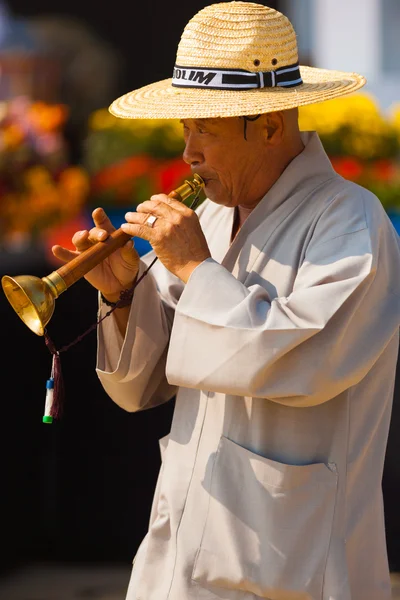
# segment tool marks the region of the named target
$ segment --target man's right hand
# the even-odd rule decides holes
[[[103,294],[109,301],[116,302],[119,298],[121,291],[131,287],[137,275],[139,268],[139,255],[134,248],[133,239],[113,253],[85,275],[86,280]],[[52,251],[55,257],[63,262],[67,263],[81,253],[99,241],[104,241],[115,229],[110,220],[102,208],[96,208],[92,214],[95,227],[90,230],[79,231],[74,234],[72,242],[76,248],[75,252],[58,245],[52,246]]]

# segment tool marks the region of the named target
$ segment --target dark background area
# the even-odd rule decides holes
[[[180,37],[186,24],[192,16],[211,2],[200,0],[166,2],[162,0],[150,0],[145,2],[117,3],[99,2],[94,5],[87,0],[61,0],[55,3],[50,0],[40,0],[31,3],[26,0],[11,0],[7,3],[14,17],[25,19],[34,19],[40,16],[56,15],[61,17],[76,18],[96,35],[109,44],[119,53],[121,67],[115,89],[109,99],[110,103],[117,97],[129,91],[162,79],[171,77],[175,60],[176,52]],[[78,162],[80,156],[80,144],[85,134],[83,130],[67,127],[67,134],[72,145],[72,153]],[[274,8],[279,9],[279,1],[272,0],[268,2],[259,2]],[[104,102],[100,101],[97,108],[103,108]]]
[[[145,2],[117,3],[99,2],[94,5],[87,0],[61,0],[56,3],[50,0],[38,0],[31,3],[26,0],[9,0],[8,5],[15,16],[27,18],[45,14],[71,16],[77,17],[119,51],[125,64],[125,72],[121,79],[118,93],[122,93],[157,80],[171,77],[178,43],[184,28],[190,18],[211,2],[197,0],[164,2],[163,0],[149,0]],[[272,0],[268,2],[259,2],[277,9],[279,2]]]
[[[4,358],[2,367],[1,470],[0,519],[2,554],[0,568],[6,570],[30,561],[130,561],[147,528],[150,506],[160,461],[158,439],[168,433],[174,402],[156,409],[133,414],[122,410],[105,394],[95,374],[96,332],[92,331],[84,339],[61,355],[65,394],[63,418],[50,424],[42,424],[46,381],[50,374],[52,358],[43,338],[32,333],[14,312],[2,293],[0,297],[0,315],[4,345]],[[58,349],[70,343],[96,321],[97,294],[83,278],[57,299],[54,313],[47,331]],[[37,254],[30,265],[24,265],[30,274],[41,277],[55,269]],[[20,269],[14,268],[12,275],[20,274]]]
[[[32,333],[13,311],[4,296],[0,293],[0,317],[3,354],[1,377],[2,410],[0,424],[1,430],[0,525],[1,551],[0,570],[6,571],[25,562],[40,560],[100,562],[130,562],[147,528],[151,502],[160,463],[158,439],[169,432],[174,403],[139,413],[130,414],[117,407],[104,392],[95,374],[96,336],[94,331],[61,356],[66,395],[65,414],[61,420],[50,425],[42,424],[46,383],[51,367],[51,357],[43,338]],[[14,15],[25,18],[42,14],[64,14],[80,18],[120,52],[123,68],[115,94],[109,100],[132,89],[171,76],[177,45],[185,23],[208,2],[170,3],[158,1],[130,4],[91,3],[73,0],[59,2],[14,0],[8,4]],[[84,280],[80,280],[57,300],[55,313],[48,327],[49,333],[57,347],[65,346],[91,326],[96,319],[97,294]],[[400,422],[400,382],[398,377],[383,485],[385,498],[389,556],[392,570],[400,570],[399,462],[397,433]],[[1,254],[0,275],[30,274],[42,277],[54,270],[39,249],[21,264],[14,256]],[[78,154],[83,131],[69,130],[72,148]],[[277,2],[268,2],[269,6],[279,7]]]

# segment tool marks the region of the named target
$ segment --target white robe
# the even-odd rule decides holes
[[[185,286],[158,261],[136,289],[125,340],[119,334],[112,316],[99,327],[97,372],[102,385],[113,401],[129,412],[147,409],[177,396],[170,436],[161,443],[163,459],[152,508],[149,530],[135,557],[127,600],[388,600],[390,591],[381,482],[392,405],[400,320],[400,239],[377,198],[372,193],[336,175],[315,131],[301,134],[306,145],[250,215],[230,245],[234,211],[206,200],[197,211],[213,257],[197,267]],[[152,253],[143,257],[141,270],[155,257]]]

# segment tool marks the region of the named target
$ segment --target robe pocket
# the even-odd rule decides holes
[[[203,585],[248,592],[270,600],[322,600],[323,577],[331,535],[337,487],[337,474],[334,465],[330,468],[323,463],[296,466],[280,463],[258,455],[242,447],[222,436],[215,458],[211,479],[202,483],[209,493],[209,506],[201,543],[196,556],[191,579]]]

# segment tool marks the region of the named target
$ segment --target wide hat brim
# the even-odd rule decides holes
[[[300,70],[303,83],[299,86],[288,88],[280,87],[244,90],[222,90],[172,87],[172,79],[166,79],[143,87],[120,96],[110,105],[109,110],[115,117],[137,119],[189,119],[229,117],[252,115],[284,110],[325,101],[355,92],[366,84],[366,78],[356,73],[328,70],[301,65]]]

